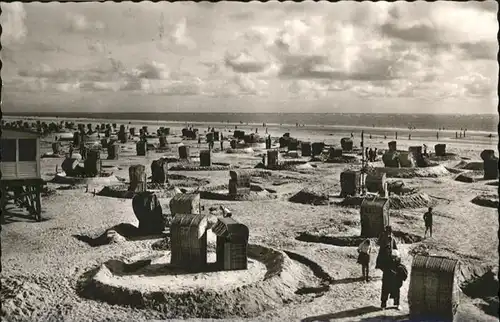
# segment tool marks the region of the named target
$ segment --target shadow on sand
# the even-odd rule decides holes
[[[380,311],[380,308],[373,306],[364,307],[348,310],[343,311],[335,313],[327,314],[316,316],[308,317],[301,320],[301,322],[316,322],[333,321],[337,319],[343,319],[352,318],[351,320],[368,322],[383,321],[410,321],[407,319],[407,315],[390,316],[384,315],[379,315],[375,317],[363,318],[356,318],[358,316],[375,312]]]
[[[149,234],[142,231],[137,227],[127,223],[121,223],[106,230],[104,233],[97,237],[92,237],[85,235],[71,235],[75,238],[81,241],[86,243],[92,247],[96,247],[110,244],[112,242],[108,236],[108,232],[112,230],[119,234],[120,236],[125,238],[128,241],[135,241],[153,239],[163,238],[169,235],[165,233],[155,234]]]
[[[28,222],[35,223],[44,222],[49,220],[52,218],[47,218],[43,216],[44,211],[42,210],[42,217],[40,221],[37,221],[34,216],[30,215],[29,214],[26,210],[17,208],[18,207],[14,207],[12,208],[6,209],[2,211],[1,218],[1,225],[5,225],[18,222]]]

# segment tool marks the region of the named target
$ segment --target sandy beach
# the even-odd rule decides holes
[[[94,247],[74,236],[85,236],[92,239],[121,224],[138,225],[130,200],[94,195],[110,182],[95,180],[80,184],[60,184],[51,182],[64,158],[42,158],[42,178],[47,181],[47,191],[42,197],[43,222],[35,222],[12,209],[4,218],[1,234],[2,248],[2,321],[42,321],[50,319],[62,321],[145,321],[176,320],[166,312],[149,307],[143,308],[110,303],[84,297],[78,291],[80,283],[87,278],[90,271],[111,260],[125,260],[143,252],[159,259],[163,251],[153,251],[152,245],[162,240],[161,236],[144,239],[123,238],[116,242]],[[404,321],[408,315],[408,279],[402,287],[402,312],[391,309],[380,311],[381,272],[371,263],[371,282],[360,282],[361,269],[356,262],[356,247],[332,243],[299,241],[298,235],[357,236],[360,230],[360,208],[340,206],[340,173],[347,168],[361,168],[360,164],[310,162],[308,157],[298,157],[306,165],[283,171],[256,170],[270,174],[252,176],[256,184],[274,190],[277,198],[247,201],[200,200],[206,208],[223,205],[231,210],[234,218],[250,228],[250,244],[259,244],[288,254],[290,265],[280,279],[295,280],[282,291],[299,287],[293,283],[324,285],[321,278],[329,280],[327,289],[300,295],[291,293],[290,298],[267,309],[253,309],[257,314],[248,319],[255,321]],[[469,172],[480,179],[483,169],[467,170],[465,164],[482,163],[480,152],[486,149],[496,150],[496,139],[485,138],[484,133],[472,133],[465,138],[455,139],[453,131],[446,132],[437,140],[434,131],[416,130],[408,141],[408,131],[401,130],[397,142],[399,150],[407,150],[411,146],[426,144],[432,154],[436,143],[446,143],[447,152],[457,154],[456,158],[439,162],[439,166],[421,169],[421,174],[402,178],[387,177],[389,182],[398,180],[435,200],[434,236],[423,240],[424,226],[422,217],[427,207],[412,206],[390,210],[391,226],[402,234],[401,251],[403,263],[410,269],[413,254],[425,252],[458,259],[463,267],[474,268],[476,275],[498,270],[498,209],[473,204],[471,200],[481,194],[497,194],[499,180],[487,181],[479,179],[469,184],[454,180],[461,173]],[[210,124],[195,124],[200,129],[202,143],[180,137],[183,124],[142,122],[130,120],[117,122],[138,129],[145,124],[153,134],[159,126],[170,127],[171,135],[167,136],[169,149],[161,153],[150,151],[146,157],[136,156],[135,139],[122,145],[119,160],[106,160],[106,151],[101,155],[103,166],[115,176],[128,182],[128,166],[135,164],[143,164],[149,177],[151,162],[161,157],[178,158],[178,144],[190,145],[193,164],[198,162],[199,149],[207,149],[204,134]],[[275,141],[286,132],[300,140],[340,146],[340,139],[353,133],[355,146],[359,147],[361,129],[337,126],[331,128],[283,127],[268,125],[268,132]],[[463,287],[456,321],[494,321],[498,319],[498,296],[469,292]],[[182,183],[200,180],[206,183],[203,188],[226,189],[229,171],[169,171],[169,175],[186,176],[170,182],[189,191],[198,187]],[[252,169],[259,163],[266,152],[264,143],[252,146],[252,150],[245,153],[229,153],[220,150],[216,142],[211,162]],[[318,189],[331,196],[328,205],[318,206],[289,202],[289,198],[305,187]],[[386,129],[365,129],[365,146],[386,151],[388,142],[394,140],[394,134]],[[235,282],[248,283],[256,303],[264,303],[267,295],[262,290],[267,284],[254,282],[263,275],[261,266],[253,276],[235,277]],[[256,131],[264,137],[266,129],[261,126],[237,124],[238,130]],[[226,137],[231,137],[234,126],[211,124]],[[51,152],[50,145],[57,133],[42,139],[42,153]],[[169,213],[169,198],[157,192],[164,213]],[[193,321],[202,320],[187,305],[183,316]],[[205,281],[217,290],[215,283],[225,283],[212,276]],[[379,154],[379,160],[370,164],[375,168],[384,168]],[[238,316],[225,316],[228,321],[241,320]],[[130,287],[140,282],[132,275]],[[128,280],[122,277],[118,284],[123,286]],[[148,139],[148,143],[158,144],[158,139]],[[314,273],[319,266],[324,275]],[[287,160],[285,151],[279,160]],[[203,279],[196,282],[198,287],[204,283]],[[230,147],[226,140],[224,149]],[[249,294],[240,293],[246,299]],[[96,119],[92,124],[101,124]]]

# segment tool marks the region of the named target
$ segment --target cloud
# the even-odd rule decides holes
[[[225,65],[230,68],[236,72],[243,73],[252,73],[261,72],[265,70],[265,69],[269,67],[269,62],[263,61],[259,61],[254,57],[250,56],[247,52],[243,52],[234,55],[226,54],[225,61]]]
[[[494,12],[482,10],[476,6],[453,2],[437,2],[431,6],[423,4],[405,5],[396,5],[391,9],[390,19],[380,27],[381,32],[387,36],[411,42],[421,42],[445,47],[454,45],[463,50],[469,59],[496,59],[498,22]]]
[[[137,78],[154,79],[162,80],[170,78],[170,72],[166,64],[154,61],[150,63],[144,63],[139,66],[132,71],[132,75]]]
[[[168,52],[178,49],[193,50],[197,47],[196,43],[188,34],[187,19],[184,17],[173,26],[165,39],[161,39],[157,46],[160,50]]]
[[[2,12],[0,16],[0,20],[2,28],[1,38],[1,42],[3,46],[8,46],[14,43],[22,43],[25,39],[28,31],[25,23],[26,17],[26,12],[23,3],[19,2],[12,3],[1,3],[1,8]]]
[[[85,15],[81,14],[67,13],[66,18],[67,26],[68,30],[75,32],[96,32],[105,29],[105,24],[100,21],[90,21]]]

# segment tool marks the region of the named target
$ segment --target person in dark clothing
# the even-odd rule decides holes
[[[387,307],[387,301],[389,297],[393,299],[397,310],[401,310],[400,303],[400,289],[403,283],[408,277],[408,273],[407,269],[401,262],[400,256],[398,251],[394,251],[391,255],[391,260],[388,266],[383,272],[382,282],[381,303],[381,308],[384,309]]]
[[[389,264],[391,258],[391,254],[393,250],[397,250],[398,248],[396,241],[392,233],[392,226],[387,226],[379,239],[378,243],[380,247],[379,250],[376,261],[376,264],[375,268],[383,271]]]
[[[368,162],[369,160],[369,149],[367,146],[365,149],[365,157]]]
[[[377,158],[377,148],[375,148],[373,152],[373,162],[375,162]]]
[[[430,233],[430,237],[432,237],[432,233],[433,217],[433,208],[431,207],[429,207],[427,212],[425,213],[423,217],[425,225],[425,229],[424,238],[426,237],[428,232]]]
[[[72,158],[73,150],[74,150],[73,145],[72,143],[69,148],[69,158]]]

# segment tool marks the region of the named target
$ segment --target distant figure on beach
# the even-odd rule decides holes
[[[368,162],[369,160],[369,149],[367,146],[365,149],[365,157]]]
[[[258,128],[255,128],[255,133],[258,133]]]
[[[73,150],[73,144],[71,144],[69,148],[69,158],[72,158]]]
[[[370,258],[370,254],[372,250],[372,244],[371,239],[367,238],[360,244],[357,250],[358,252],[358,256],[357,263],[361,265],[362,269],[362,279],[366,282],[370,281],[369,280],[369,270]]]
[[[408,139],[409,140],[411,140],[411,134],[409,134]]]
[[[373,154],[373,162],[375,162],[377,158],[377,148],[375,148]]]
[[[265,134],[268,134],[268,128],[266,126],[265,130]]]
[[[198,139],[198,147],[201,143],[201,136],[199,136]]]
[[[436,132],[436,139],[439,139],[439,132]]]
[[[456,139],[458,139],[458,132],[455,132]]]
[[[373,162],[373,152],[372,148],[370,148],[368,153],[369,157],[369,161],[372,162]]]
[[[221,137],[220,144],[221,152],[223,149],[224,142]]]
[[[430,233],[430,237],[432,237],[432,233],[433,217],[433,208],[431,207],[429,207],[427,212],[425,213],[423,217],[425,225],[425,229],[424,238],[426,237],[428,232]]]
[[[352,137],[350,138],[354,138],[354,136],[352,132],[351,132],[350,136]]]
[[[460,131],[459,137],[462,138],[462,131]]]
[[[396,132],[395,132],[395,137],[396,141],[398,137],[398,133]]]
[[[427,145],[425,144],[423,144],[423,154],[424,156],[428,156],[427,153]]]
[[[370,133],[369,138],[372,139],[372,134],[371,135]]]
[[[384,139],[387,139],[387,137],[388,136],[384,135]]]

